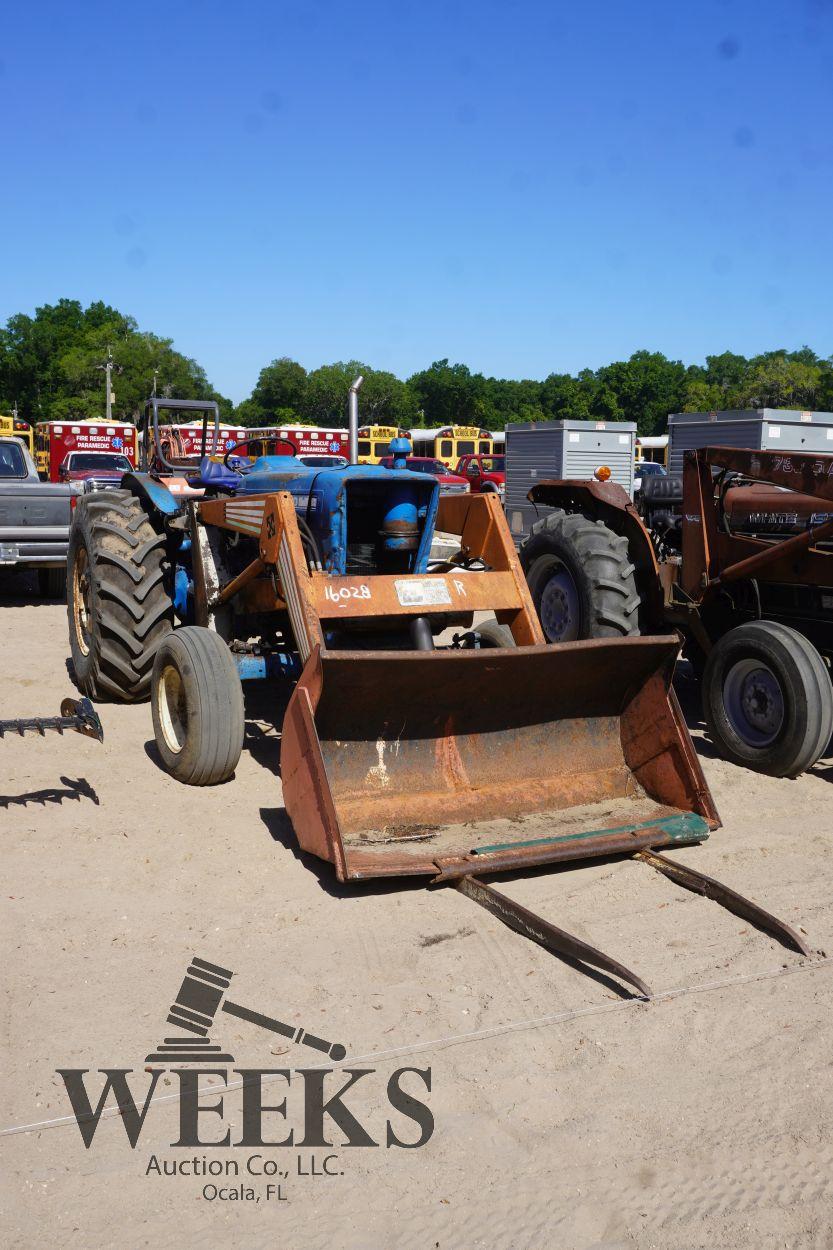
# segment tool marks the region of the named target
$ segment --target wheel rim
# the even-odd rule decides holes
[[[549,642],[560,642],[576,640],[579,636],[580,628],[580,603],[578,591],[574,579],[566,567],[558,561],[542,592],[539,610],[542,627]]]
[[[782,729],[785,717],[785,705],[783,691],[774,672],[760,660],[750,658],[735,663],[727,672],[724,679],[723,700],[727,717],[734,731],[750,747],[766,747],[775,741]]]
[[[186,743],[187,729],[187,707],[183,682],[177,669],[172,665],[166,665],[162,670],[157,683],[156,700],[162,734],[167,747],[174,754],[180,753]]]
[[[91,617],[89,563],[86,547],[79,547],[73,566],[73,617],[76,640],[79,648],[83,655],[89,655],[91,642],[90,627]]]

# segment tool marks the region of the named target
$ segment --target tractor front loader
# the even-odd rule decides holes
[[[150,694],[156,743],[167,771],[188,784],[215,784],[231,778],[243,747],[244,717],[241,680],[274,676],[295,682],[282,725],[280,762],[284,802],[301,848],[331,863],[340,881],[410,875],[454,884],[508,923],[560,953],[606,968],[645,992],[646,983],[600,952],[534,917],[478,880],[481,875],[594,856],[634,853],[705,893],[702,877],[655,854],[658,849],[703,841],[720,822],[670,684],[679,643],[671,636],[600,639],[547,647],[499,501],[488,495],[440,499],[435,478],[404,469],[408,440],[393,440],[394,465],[311,469],[287,453],[245,461],[228,450],[223,465],[206,459],[190,483],[203,497],[175,498],[158,478],[139,473],[125,477],[122,492],[80,502],[71,537],[69,615],[73,660],[82,688],[93,696],[137,699]],[[453,564],[431,564],[431,542],[436,529],[459,536],[460,554]],[[757,920],[803,950],[798,936],[757,910]],[[355,462],[358,383],[351,390],[350,432]]]

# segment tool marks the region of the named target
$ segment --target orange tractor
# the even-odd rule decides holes
[[[529,500],[546,508],[519,552],[545,634],[550,642],[603,637],[626,638],[678,631],[702,683],[704,718],[720,752],[735,763],[777,776],[794,776],[811,767],[827,749],[833,733],[833,697],[829,669],[833,650],[833,457],[711,447],[687,453],[682,476],[646,478],[637,508],[619,485],[597,481],[542,481],[531,490]]]

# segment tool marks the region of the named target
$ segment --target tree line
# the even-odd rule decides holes
[[[362,421],[406,427],[472,424],[500,430],[509,423],[562,418],[635,421],[641,434],[664,432],[669,412],[737,408],[782,407],[833,411],[833,357],[822,358],[809,348],[772,350],[750,358],[729,351],[707,357],[704,365],[672,360],[659,352],[637,351],[629,359],[572,374],[552,372],[544,380],[496,378],[472,371],[464,364],[440,360],[404,380],[359,361],[335,362],[309,371],[289,357],[276,358],[262,369],[250,396],[236,406],[212,387],[199,363],[175,351],[171,340],[139,329],[134,319],[99,301],[84,309],[78,300],[64,300],[37,309],[34,316],[15,314],[0,331],[0,412],[15,405],[26,420],[101,418],[104,406],[102,366],[110,349],[114,358],[115,419],[135,420],[154,386],[160,396],[217,400],[223,419],[248,427],[299,422],[338,427],[346,424],[346,389],[359,372],[366,378],[359,397]]]

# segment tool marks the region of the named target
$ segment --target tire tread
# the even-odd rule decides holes
[[[616,534],[601,521],[595,521],[585,516],[555,509],[532,524],[529,536],[521,546],[519,555],[532,589],[531,571],[537,559],[556,552],[555,543],[572,551],[577,564],[587,573],[589,620],[583,623],[582,636],[590,638],[623,636],[630,637],[639,635],[639,611],[641,599],[636,587],[634,566],[630,560],[628,541],[625,536]]]
[[[76,680],[83,693],[93,698],[137,702],[149,696],[152,663],[159,645],[173,625],[173,607],[166,584],[167,554],[165,535],[155,530],[139,499],[124,490],[110,490],[79,499],[73,524],[68,562],[72,585],[72,559],[79,542],[87,548],[89,573],[92,584],[92,645],[86,658],[73,640],[72,589],[68,595],[68,614]]]

